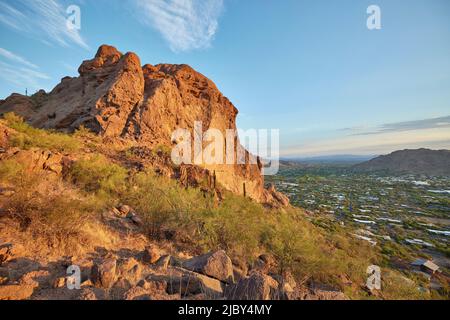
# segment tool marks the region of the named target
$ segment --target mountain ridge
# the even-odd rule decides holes
[[[172,133],[180,128],[194,132],[195,122],[201,121],[203,133],[210,129],[218,129],[225,137],[227,129],[236,130],[237,108],[222,94],[211,80],[187,65],[158,64],[154,66],[149,64],[142,65],[139,57],[134,53],[130,52],[123,54],[113,46],[101,45],[93,59],[85,61],[79,66],[79,77],[65,77],[49,94],[42,90],[29,97],[18,94],[13,94],[0,103],[0,115],[10,112],[20,115],[33,127],[71,132],[82,126],[102,136],[112,140],[132,142],[138,146],[152,149],[162,146],[169,148],[173,147]],[[258,202],[287,205],[288,199],[272,188],[265,189],[261,161],[245,150],[246,164],[202,164],[201,167],[207,170],[211,176],[215,176],[220,184],[233,193],[247,196]],[[238,158],[239,137],[235,136],[234,147],[234,159]],[[223,155],[228,151],[225,145]],[[209,145],[204,142],[202,147]]]
[[[440,175],[450,175],[450,150],[432,150],[430,149],[423,148],[419,149],[408,149],[396,151],[390,154],[381,156],[366,162],[354,166],[353,170],[361,172],[388,171],[394,173],[409,173],[413,174]]]

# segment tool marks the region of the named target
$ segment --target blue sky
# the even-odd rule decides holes
[[[119,50],[136,52],[144,63],[186,63],[212,79],[240,111],[238,122],[240,128],[273,128],[281,130],[281,153],[285,156],[304,156],[334,154],[379,154],[405,148],[429,147],[437,149],[450,147],[450,0],[440,0],[181,0],[0,0],[0,97],[4,98],[12,92],[36,91],[39,87],[50,91],[65,75],[76,76],[80,61],[93,57],[99,45],[104,43],[116,46]],[[68,30],[65,26],[66,8],[73,3],[81,8],[81,30]],[[377,4],[381,10],[382,30],[367,30],[367,6]]]

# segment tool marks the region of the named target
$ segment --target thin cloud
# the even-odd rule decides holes
[[[0,56],[1,56],[9,60],[17,63],[22,64],[31,68],[38,69],[38,66],[30,62],[24,58],[7,50],[0,47]]]
[[[42,81],[51,80],[51,77],[44,73],[25,67],[19,67],[8,64],[9,63],[0,62],[0,78],[6,81],[11,83],[20,88],[27,88],[31,91],[36,90],[43,88]]]
[[[218,20],[223,10],[223,0],[132,0],[137,7],[140,13],[139,17],[142,23],[151,26],[159,32],[168,43],[171,49],[176,52],[203,49],[209,47],[218,29]]]
[[[414,130],[425,129],[442,128],[446,128],[446,127],[450,128],[450,116],[445,116],[447,117],[443,117],[413,121],[384,124],[369,131],[359,132],[353,135],[370,135],[383,133],[388,132],[401,132]]]
[[[305,144],[286,148],[282,153],[283,156],[316,155],[356,154],[383,154],[398,150],[409,148],[419,148],[450,149],[450,130],[444,127],[437,128],[427,128],[397,132],[387,131],[375,135],[349,135],[305,143]]]
[[[0,0],[0,22],[12,29],[38,39],[44,43],[49,44],[55,43],[59,45],[67,47],[71,44],[75,44],[88,50],[89,48],[77,29],[67,27],[66,10],[58,0],[16,0],[8,3],[4,0]]]

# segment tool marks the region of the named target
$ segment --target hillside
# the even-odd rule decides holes
[[[155,66],[148,64],[142,66],[139,57],[131,52],[123,54],[112,46],[102,45],[92,60],[84,61],[79,68],[80,77],[66,77],[49,93],[41,91],[30,97],[17,94],[13,94],[0,104],[0,115],[11,111],[21,116],[31,125],[38,128],[53,129],[65,132],[72,132],[82,126],[118,144],[125,142],[132,143],[136,146],[149,149],[163,147],[170,150],[173,146],[172,133],[179,128],[189,130],[193,136],[195,122],[201,122],[202,134],[211,128],[219,130],[226,137],[226,130],[236,130],[236,118],[238,111],[230,101],[221,93],[213,82],[187,65],[160,64]],[[246,164],[202,164],[206,175],[214,176],[217,181],[228,190],[236,194],[245,194],[256,201],[276,206],[286,205],[288,200],[276,191],[264,189],[264,179],[261,173],[262,165],[260,160],[251,162],[252,155],[245,151]],[[238,157],[239,138],[235,136],[234,151],[234,159]],[[173,175],[170,170],[166,170],[168,175]],[[208,143],[203,143],[204,149]]]
[[[420,149],[416,150],[407,150],[397,151],[387,155],[381,156],[366,162],[354,166],[354,170],[367,172],[384,171],[392,173],[400,173],[423,174],[433,176],[446,176],[450,175],[450,150],[439,150]]]
[[[193,128],[193,122],[201,119],[205,128],[234,129],[237,110],[218,90],[210,80],[185,65],[140,66],[139,58],[133,53],[122,54],[111,46],[102,46],[93,60],[83,62],[77,78],[66,78],[49,93],[41,91],[30,97],[14,94],[0,104],[0,209],[0,300],[83,299],[149,300],[179,299],[310,300],[378,298],[383,299],[430,298],[429,294],[419,292],[416,285],[384,263],[378,249],[354,239],[340,225],[330,229],[313,223],[304,210],[290,206],[287,198],[272,186],[265,189],[260,164],[221,166],[174,165],[170,158],[171,133],[178,125]],[[383,265],[383,293],[365,289],[367,265]],[[67,276],[67,268],[72,266],[80,269],[80,287],[72,291],[66,286],[74,279]]]

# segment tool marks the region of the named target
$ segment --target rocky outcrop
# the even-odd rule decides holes
[[[353,170],[357,172],[387,172],[393,174],[421,174],[433,176],[450,176],[450,150],[440,150],[419,149],[415,150],[406,150],[396,151],[388,155],[383,155],[366,162],[354,166]]]
[[[348,299],[343,293],[317,283],[309,287],[298,285],[293,275],[287,271],[266,273],[267,268],[255,265],[247,275],[246,271],[242,273],[240,278],[233,281],[229,275],[230,259],[224,251],[216,251],[203,255],[189,258],[187,253],[179,252],[172,256],[166,254],[166,249],[155,243],[145,243],[144,248],[151,248],[162,256],[154,265],[142,260],[142,251],[123,248],[113,251],[98,248],[90,254],[83,257],[66,257],[61,260],[43,263],[31,260],[23,255],[16,245],[8,244],[0,247],[8,249],[1,251],[9,257],[0,268],[0,300],[48,299],[87,300],[106,300],[110,299],[129,300],[218,299],[243,300],[341,300]],[[68,279],[65,271],[69,265],[79,265],[81,273],[81,290],[67,290]],[[263,254],[259,259],[267,265],[276,265],[277,263]],[[9,259],[13,250],[13,259]]]
[[[221,250],[219,251],[213,252],[200,256],[191,259],[183,263],[183,268],[200,273],[227,283],[234,283],[233,268],[231,259],[226,255],[225,251]]]
[[[12,148],[8,150],[4,154],[0,155],[0,160],[13,160],[18,163],[24,168],[26,172],[32,172],[36,173],[46,171],[44,172],[53,173],[57,175],[61,175],[63,171],[65,165],[67,165],[68,161],[66,157],[59,153],[55,153],[50,151],[37,149],[36,148],[28,150],[21,150]]]
[[[188,129],[193,135],[195,122],[202,122],[202,134],[210,129],[218,129],[225,138],[227,129],[236,130],[236,119],[238,111],[230,101],[222,94],[211,80],[186,65],[159,64],[155,66],[147,64],[142,67],[138,56],[133,53],[123,54],[113,47],[104,45],[99,48],[95,58],[83,62],[79,68],[79,77],[72,78],[66,77],[49,93],[39,92],[30,97],[14,94],[0,104],[0,114],[7,112],[14,112],[22,116],[34,126],[41,128],[50,128],[65,131],[72,131],[82,125],[101,135],[112,138],[132,140],[140,146],[152,149],[162,145],[170,150],[173,146],[172,133],[178,129]],[[264,190],[264,178],[261,174],[262,165],[260,160],[245,152],[246,164],[203,164],[199,166],[209,171],[209,176],[214,176],[218,184],[228,190],[274,206],[285,206],[288,200],[272,190]],[[236,159],[238,154],[239,138],[235,137],[233,153]],[[222,153],[226,154],[226,145],[224,144]],[[209,143],[202,143],[205,148]]]

